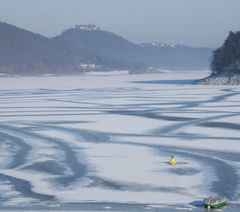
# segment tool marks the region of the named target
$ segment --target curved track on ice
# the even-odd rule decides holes
[[[226,196],[229,200],[239,202],[239,193],[240,177],[237,168],[240,161],[240,153],[220,150],[188,147],[162,144],[160,140],[169,139],[180,139],[192,142],[206,139],[210,140],[236,141],[240,138],[230,133],[226,135],[209,134],[188,132],[189,127],[197,126],[206,129],[218,129],[231,130],[231,132],[238,132],[240,128],[240,123],[232,123],[223,119],[240,116],[240,111],[231,109],[239,107],[240,102],[232,100],[239,96],[239,89],[213,89],[210,95],[201,91],[198,86],[194,87],[191,93],[185,93],[190,89],[186,86],[174,87],[168,90],[154,87],[142,89],[138,87],[129,88],[97,89],[48,90],[48,89],[1,91],[0,100],[0,131],[1,151],[0,185],[7,189],[0,193],[1,206],[8,206],[10,199],[19,200],[11,203],[17,205],[22,197],[24,201],[20,204],[31,205],[31,201],[41,201],[36,204],[40,205],[44,202],[57,202],[61,205],[69,204],[58,197],[58,192],[68,192],[75,187],[90,188],[102,188],[113,191],[148,192],[163,192],[190,195],[186,186],[157,186],[153,184],[111,179],[111,177],[98,176],[98,167],[91,163],[86,150],[93,145],[103,144],[108,145],[125,145],[130,147],[151,149],[155,157],[172,154],[185,159],[186,163],[194,161],[202,167],[207,167],[205,171],[198,168],[177,168],[171,173],[181,176],[193,176],[200,173],[207,177],[209,169],[214,177],[206,185],[202,184],[207,190],[203,191],[207,195],[211,193],[222,196]],[[90,124],[99,122],[98,115],[102,117],[107,116],[128,117],[128,120],[138,118],[166,123],[156,128],[148,128],[140,133],[128,132],[117,132],[111,129],[111,124],[108,131],[103,129],[93,130]],[[139,138],[154,138],[159,140],[159,144],[153,144],[146,142],[135,142]],[[212,103],[219,104],[220,109],[214,110]],[[30,174],[43,176],[37,179],[32,179]],[[201,100],[191,99],[191,95],[200,96]],[[45,189],[40,188],[43,183]],[[55,192],[50,194],[52,188]],[[63,132],[65,136],[61,136]]]

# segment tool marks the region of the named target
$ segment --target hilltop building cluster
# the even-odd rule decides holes
[[[87,25],[75,25],[75,27],[74,28],[82,30],[91,31],[99,30],[100,28],[93,24],[89,24]]]

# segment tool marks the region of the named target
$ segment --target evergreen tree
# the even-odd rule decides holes
[[[214,51],[213,55],[213,59],[211,64],[211,68],[213,73],[217,73],[227,69],[231,71],[240,71],[240,32],[230,32],[222,47],[219,48]]]

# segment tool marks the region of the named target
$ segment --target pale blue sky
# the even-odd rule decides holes
[[[0,0],[0,21],[6,22],[50,37],[58,34],[63,30],[76,24],[84,24],[93,23],[99,26],[103,29],[114,32],[136,43],[155,41],[172,44],[183,44],[197,46],[211,46],[213,47],[221,45],[230,30],[240,30],[240,0]]]

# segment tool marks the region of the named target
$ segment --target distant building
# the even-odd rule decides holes
[[[80,65],[79,63],[79,68],[85,70],[90,70],[88,71],[93,70],[95,70],[100,68],[100,66],[95,64],[90,63],[86,63],[85,65],[85,63],[81,63]]]
[[[174,48],[177,46],[173,45],[165,44],[163,43],[154,42],[150,43],[144,43],[139,45],[142,47],[163,47]]]
[[[75,25],[75,27],[74,28],[82,30],[91,31],[99,30],[99,26],[98,28],[97,26],[93,24],[89,24],[87,25]]]

